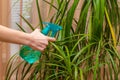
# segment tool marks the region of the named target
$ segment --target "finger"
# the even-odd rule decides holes
[[[47,47],[48,43],[48,40],[44,39],[45,40],[40,40],[40,42],[36,45],[46,45]]]
[[[37,46],[42,48],[46,48],[47,45],[41,44],[42,45],[37,45]]]
[[[41,31],[39,29],[35,29],[32,33],[32,35],[36,34],[37,33]]]
[[[45,49],[45,47],[37,46],[32,46],[31,48],[35,50],[42,51],[42,53]]]
[[[38,50],[42,52],[46,49],[43,47],[37,47],[37,51]]]
[[[40,29],[36,28],[38,29],[35,29],[36,32],[40,32]]]
[[[56,39],[51,37],[46,36],[48,41],[49,41],[53,42],[57,40]]]

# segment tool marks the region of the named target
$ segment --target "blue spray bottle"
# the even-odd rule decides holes
[[[34,50],[30,47],[25,45],[23,45],[20,50],[20,56],[27,62],[31,64],[37,61],[38,61],[41,56],[41,52],[40,51]],[[53,37],[55,36],[58,31],[62,29],[62,27],[58,25],[52,23],[44,22],[43,24],[47,25],[46,26],[41,32],[45,35],[48,35],[50,31],[52,32],[50,36]]]

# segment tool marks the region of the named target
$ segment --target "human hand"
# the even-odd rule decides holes
[[[39,29],[34,30],[31,34],[30,33],[31,39],[28,45],[29,46],[35,50],[45,51],[44,50],[47,46],[49,41],[50,42],[54,42],[55,40],[55,38],[49,37],[42,34]]]

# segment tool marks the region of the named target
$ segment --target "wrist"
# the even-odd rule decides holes
[[[30,46],[33,41],[32,36],[31,34],[27,33],[26,32],[25,38],[23,39],[25,39],[23,43],[22,44],[29,46]]]

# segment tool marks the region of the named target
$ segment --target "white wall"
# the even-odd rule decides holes
[[[19,29],[16,24],[17,21],[19,24],[20,18],[19,20],[20,8],[20,0],[11,0],[11,28],[16,30],[20,30]],[[19,45],[15,44],[10,44],[10,54],[12,55],[17,52],[18,52],[19,48]]]
[[[16,23],[20,23],[20,16],[19,18],[20,10],[20,0],[11,0],[11,28],[16,30],[20,30],[16,24]],[[32,0],[23,0],[22,3],[23,1],[22,7],[22,11],[23,17],[24,15],[26,19],[27,17],[27,19],[30,18],[29,14],[30,16],[30,12],[31,4]],[[10,44],[10,54],[12,55],[17,52],[19,51],[20,45],[14,44]],[[26,28],[26,27],[25,26],[25,28]]]

